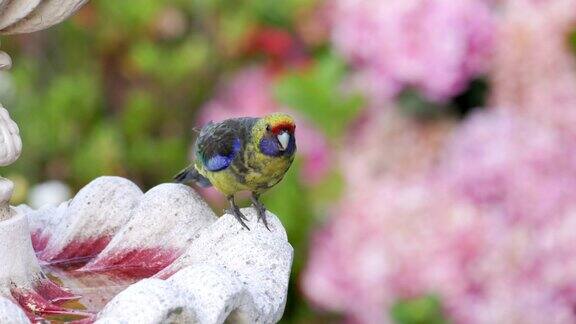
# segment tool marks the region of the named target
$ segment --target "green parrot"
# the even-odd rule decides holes
[[[249,229],[245,222],[246,218],[240,211],[234,200],[235,193],[242,191],[250,191],[252,203],[258,214],[258,220],[262,219],[265,226],[269,229],[266,217],[266,208],[259,200],[260,195],[280,182],[292,163],[296,152],[295,127],[294,119],[290,116],[282,113],[275,113],[259,118],[246,117],[229,119],[216,123],[210,122],[201,129],[194,146],[195,162],[173,178],[178,182],[188,184],[195,183],[203,187],[213,186],[227,197],[231,209],[229,210],[243,227]]]

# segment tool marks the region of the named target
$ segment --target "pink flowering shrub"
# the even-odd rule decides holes
[[[376,101],[393,97],[406,87],[413,87],[419,90],[429,99],[435,101],[444,101],[463,91],[471,79],[486,71],[492,48],[495,23],[488,2],[481,0],[463,0],[459,1],[443,0],[391,0],[387,1],[371,0],[331,0],[328,11],[332,12],[332,39],[335,47],[355,68],[354,83]]]
[[[426,172],[400,179],[386,174],[361,183],[351,182],[334,218],[315,237],[309,263],[302,283],[305,293],[316,306],[341,312],[351,321],[362,323],[380,323],[390,321],[389,310],[400,299],[432,294],[440,296],[446,317],[458,323],[570,323],[576,321],[576,316],[572,311],[576,301],[576,210],[576,179],[576,161],[566,147],[561,134],[552,129],[495,110],[474,116],[455,132],[437,166]]]
[[[307,274],[303,278],[304,290],[315,305],[345,313],[349,319],[364,323],[381,323],[389,321],[388,310],[398,298],[416,296],[444,288],[460,293],[471,288],[462,271],[467,265],[469,259],[477,253],[479,242],[474,239],[482,229],[479,218],[475,218],[471,209],[456,207],[451,201],[435,195],[427,189],[425,184],[416,182],[408,184],[402,182],[381,180],[359,190],[351,190],[341,204],[336,218],[316,235]],[[446,238],[439,241],[438,237]]]
[[[491,111],[472,116],[454,135],[438,171],[439,181],[444,182],[460,196],[479,207],[489,215],[524,221],[545,222],[576,207],[576,153],[573,148],[573,138],[553,128],[543,127],[541,122],[515,115],[505,111]]]
[[[576,323],[576,155],[573,119],[576,100],[576,66],[566,44],[569,32],[576,27],[575,0],[542,1],[511,0],[497,2],[501,11],[496,36],[497,54],[493,63],[491,78],[493,108],[467,116],[458,127],[447,127],[436,140],[405,140],[422,129],[420,124],[404,122],[389,114],[380,119],[372,118],[351,132],[355,162],[343,159],[342,168],[347,176],[347,190],[325,226],[315,235],[309,261],[301,283],[304,292],[316,307],[342,313],[349,322],[366,323],[392,323],[390,309],[401,300],[431,294],[439,297],[446,320],[457,323]],[[350,21],[351,25],[363,23],[358,29],[371,31],[356,35],[348,29],[335,35],[336,45],[342,47],[337,37],[366,36],[384,32],[374,24],[394,24],[400,15],[398,11],[391,17],[368,19],[388,11],[414,7],[413,2],[376,4],[366,1],[352,2],[338,1],[339,10],[359,19]],[[370,50],[359,46],[365,39],[342,51],[366,69]],[[425,71],[425,75],[441,84],[445,80],[441,74]],[[432,6],[443,1],[419,1],[420,6]],[[445,41],[432,42],[428,40],[421,44],[450,44]],[[420,22],[426,18],[419,16],[408,20]],[[389,135],[394,126],[402,130]],[[397,160],[398,152],[406,158]],[[455,7],[473,2],[465,1]]]
[[[341,164],[345,167],[344,176],[349,187],[361,187],[366,183],[372,182],[374,178],[379,178],[383,176],[398,178],[406,178],[431,168],[436,162],[439,152],[449,137],[456,123],[450,121],[426,122],[412,120],[400,114],[397,106],[391,106],[384,109],[370,109],[366,111],[349,133],[345,143],[346,149],[341,152],[340,157]]]

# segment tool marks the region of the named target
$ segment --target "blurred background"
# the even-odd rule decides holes
[[[576,323],[576,51],[576,0],[235,0],[93,0],[65,23],[40,33],[2,38],[2,49],[13,56],[13,70],[0,74],[0,99],[20,127],[24,148],[20,160],[2,172],[17,184],[13,204],[27,202],[34,205],[65,199],[99,175],[118,175],[134,180],[144,191],[170,178],[188,164],[195,126],[234,116],[257,116],[281,110],[297,117],[298,157],[283,182],[263,197],[268,208],[281,217],[296,252],[284,323],[348,322],[353,323]],[[212,190],[201,191],[218,213],[226,205],[220,196]]]

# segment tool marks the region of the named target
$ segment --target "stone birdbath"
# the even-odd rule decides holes
[[[96,179],[79,191],[74,198],[57,206],[49,205],[36,210],[24,205],[13,207],[9,205],[14,183],[0,177],[0,323],[72,322],[77,323],[219,323],[228,322],[251,323],[274,323],[280,320],[284,310],[294,249],[288,243],[285,230],[276,216],[268,213],[270,231],[256,221],[256,214],[250,207],[241,211],[248,217],[251,231],[244,230],[231,215],[217,216],[192,188],[180,184],[164,183],[144,192],[130,180],[106,175]],[[87,0],[0,0],[0,34],[28,33],[47,28],[62,21],[81,7]],[[22,148],[18,127],[0,104],[0,165],[5,166],[17,161]],[[0,50],[0,69],[9,69],[12,63],[8,55]]]

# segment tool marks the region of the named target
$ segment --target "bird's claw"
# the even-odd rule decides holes
[[[271,231],[271,229],[269,228],[266,216],[266,209],[265,207],[261,205],[253,204],[253,206],[256,210],[258,215],[257,221],[261,221],[259,220],[262,219],[263,223],[268,230]]]
[[[224,209],[224,212],[232,215],[237,216],[246,221],[250,221],[249,220],[243,213],[241,213],[239,209]],[[238,213],[239,215],[235,214]]]
[[[232,209],[227,209],[226,212],[233,215],[240,224],[245,228],[250,231],[250,229],[246,224],[244,221],[244,220],[248,221],[248,220],[245,215],[242,214],[238,208],[230,208]]]
[[[237,211],[239,215],[243,220],[248,221],[250,220],[242,213],[241,213],[239,209]]]

